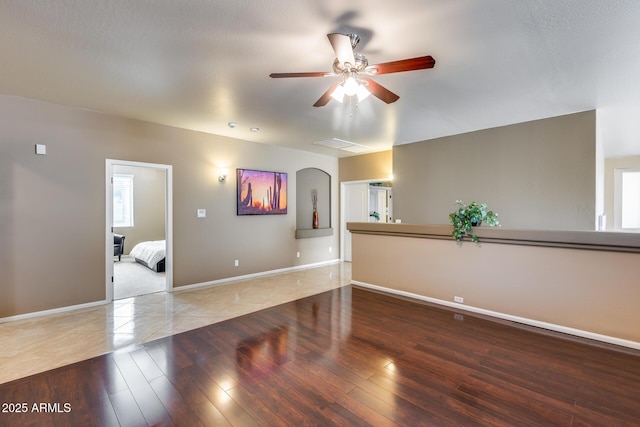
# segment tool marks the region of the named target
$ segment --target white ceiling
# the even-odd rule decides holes
[[[0,15],[0,93],[45,100],[168,125],[269,144],[281,145],[340,157],[351,153],[312,144],[317,141],[338,138],[367,146],[376,151],[407,143],[597,108],[606,157],[640,154],[640,2],[633,0],[352,0],[348,2],[329,0],[2,0]],[[270,79],[271,72],[330,71],[334,55],[326,36],[329,32],[356,32],[362,38],[357,50],[367,55],[371,64],[428,55],[436,59],[435,69],[376,76],[375,80],[401,97],[396,103],[388,105],[372,96],[356,106],[331,102],[321,109],[311,106],[335,80],[331,78]],[[234,130],[227,125],[229,120],[239,123]]]

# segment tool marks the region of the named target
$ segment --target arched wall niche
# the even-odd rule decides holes
[[[296,172],[296,238],[305,238],[327,236],[334,234],[331,226],[331,176],[326,172],[317,168],[305,168]],[[313,190],[317,190],[317,207],[319,228],[313,229],[313,211],[312,194]]]

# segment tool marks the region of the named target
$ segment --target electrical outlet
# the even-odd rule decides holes
[[[237,267],[239,266],[239,260],[235,260],[234,264],[236,268]]]
[[[464,298],[459,296],[454,296],[454,302],[459,303],[464,303]]]
[[[330,245],[329,249],[329,253],[332,253],[332,248]]]
[[[296,257],[299,258],[300,258],[300,252],[298,252],[300,251],[296,252]]]

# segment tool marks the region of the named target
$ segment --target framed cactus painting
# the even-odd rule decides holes
[[[248,169],[236,169],[237,195],[237,215],[262,215],[283,214],[287,214],[287,173],[264,171]]]

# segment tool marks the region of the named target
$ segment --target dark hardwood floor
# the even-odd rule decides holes
[[[640,426],[640,352],[599,345],[504,322],[497,322],[349,286],[251,314],[4,384],[0,388],[0,426],[118,426],[168,425],[273,426],[334,425],[343,426],[470,426],[479,425]]]

